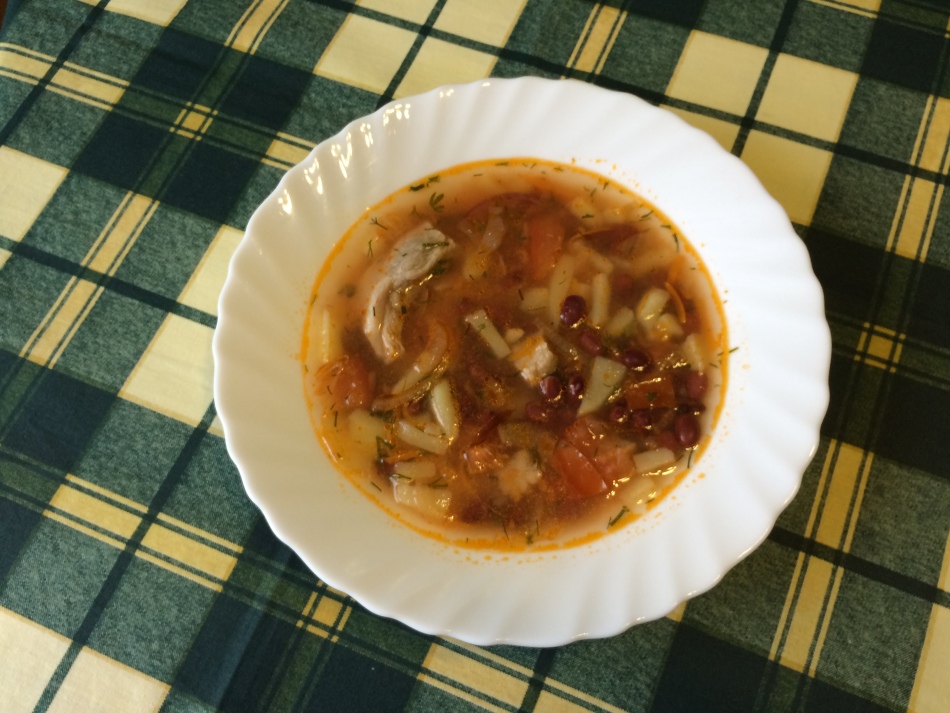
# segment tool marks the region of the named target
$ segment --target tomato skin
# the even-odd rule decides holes
[[[556,214],[544,214],[530,219],[525,226],[528,237],[528,275],[530,280],[537,281],[545,279],[552,271],[561,254],[565,235],[564,223]]]
[[[317,380],[318,388],[328,389],[329,393],[336,399],[336,403],[346,410],[368,407],[372,403],[374,394],[374,375],[359,357],[354,355],[346,355],[322,368]]]
[[[552,465],[556,472],[566,481],[574,495],[578,498],[587,498],[602,492],[606,489],[606,484],[598,471],[590,460],[574,445],[565,441],[559,441],[556,446],[552,460]]]

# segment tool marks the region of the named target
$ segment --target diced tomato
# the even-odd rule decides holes
[[[623,388],[628,407],[633,410],[652,408],[674,408],[677,404],[673,383],[671,377],[664,375],[660,375],[641,381],[628,381]]]
[[[587,498],[606,490],[606,484],[594,464],[576,447],[567,441],[559,441],[555,449],[552,461],[552,465],[556,472],[566,481],[577,498]]]
[[[607,427],[601,422],[591,418],[582,418],[575,421],[564,431],[563,438],[580,451],[594,466],[605,482],[612,482],[630,475],[633,469],[630,445],[608,435]]]
[[[366,407],[373,401],[375,376],[366,366],[361,358],[355,355],[345,355],[336,361],[322,368],[317,383],[327,390],[336,401],[337,406],[347,410]]]
[[[533,281],[539,281],[544,279],[550,274],[561,255],[565,234],[564,222],[557,215],[549,213],[534,217],[527,222],[526,227],[528,238],[528,267],[529,279]]]

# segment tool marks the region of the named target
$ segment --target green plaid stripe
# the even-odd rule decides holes
[[[944,673],[950,661],[950,445],[943,415],[950,412],[950,218],[945,196],[950,156],[950,12],[939,3],[886,0],[615,0],[609,1],[315,0],[24,0],[0,33],[0,383],[0,678],[8,710],[93,710],[96,695],[118,710],[205,711],[368,710],[769,710],[940,711],[950,699]],[[367,611],[319,581],[271,533],[244,493],[226,453],[211,401],[210,341],[223,268],[255,206],[314,144],[389,100],[447,82],[524,75],[574,78],[643,97],[678,112],[747,162],[790,213],[824,289],[833,342],[831,405],[802,487],[764,544],[713,589],[664,618],[605,641],[584,641],[556,649],[480,648],[420,634]],[[170,354],[185,364],[180,373],[167,368]]]

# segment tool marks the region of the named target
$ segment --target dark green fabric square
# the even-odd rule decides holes
[[[108,114],[97,132],[75,163],[74,170],[107,183],[138,192],[144,192],[148,189],[142,183],[158,155],[160,156],[170,137],[166,129],[113,112]]]
[[[207,434],[203,439],[164,508],[165,513],[235,543],[242,542],[253,527],[259,512],[246,496],[237,470],[228,456],[223,440]]]
[[[927,93],[934,92],[940,58],[945,46],[944,28],[937,32],[888,21],[880,18],[875,23],[862,68],[862,74]]]
[[[60,166],[69,167],[73,165],[108,113],[100,109],[49,91],[40,94],[10,137],[6,145]],[[69,117],[69,121],[64,121],[64,117]]]
[[[74,469],[77,476],[143,505],[148,505],[161,486],[189,437],[191,429],[183,424],[133,403],[118,399],[83,456]]]
[[[136,73],[138,69],[160,37],[162,28],[154,24],[142,21],[114,12],[104,12],[86,34],[69,58],[70,62],[121,79],[130,80]]]
[[[674,3],[667,0],[634,0],[623,3],[629,10],[633,14],[654,18],[663,22],[676,24],[689,28],[694,27],[703,8],[704,0],[678,0]]]
[[[16,417],[20,407],[27,399],[30,392],[46,368],[32,362],[18,357],[16,351],[0,349],[0,363],[5,368],[0,379],[0,431],[5,431]]]
[[[765,653],[769,651],[782,611],[798,554],[766,540],[756,551],[732,570],[712,590],[690,602],[684,614],[684,620],[718,637],[733,641],[748,649]]]
[[[950,412],[950,391],[943,386],[925,383],[899,374],[893,377],[887,400],[883,407],[883,417],[880,434],[877,440],[875,449],[878,454],[895,460],[903,464],[919,468],[950,483],[950,469],[946,466],[950,459],[950,441],[942,415]]]
[[[817,670],[818,677],[845,690],[860,686],[865,698],[876,699],[895,709],[906,709],[917,671],[917,661],[924,642],[932,607],[931,603],[904,594],[882,584],[845,571],[834,607]]]
[[[549,64],[565,68],[591,13],[591,8],[587,3],[528,2],[510,36],[505,48],[508,59],[529,64],[535,63],[538,68],[547,71],[555,71]]]
[[[828,171],[820,198],[811,223],[812,227],[854,240],[874,247],[883,248],[886,244],[900,196],[905,176],[899,173],[842,156],[835,156]]]
[[[312,705],[308,706],[308,710],[355,711],[372,711],[376,713],[398,713],[404,710],[415,684],[415,677],[397,669],[381,666],[373,659],[342,647],[336,647],[331,652],[315,689]]]
[[[23,551],[19,561],[11,571],[0,596],[0,605],[19,613],[37,623],[68,637],[72,637],[86,616],[104,581],[118,558],[121,551],[96,539],[50,519],[44,519],[34,532],[34,536]]]
[[[201,142],[192,147],[183,163],[175,173],[166,189],[162,194],[162,200],[206,218],[221,223],[226,221],[230,212],[238,202],[259,165],[257,161],[211,145],[207,142]]]
[[[77,264],[81,262],[100,235],[121,203],[126,192],[75,172],[69,172],[23,239],[22,243]]]
[[[851,550],[853,554],[929,584],[936,584],[939,577],[950,524],[950,481],[901,466],[879,454],[874,460],[865,490]],[[918,419],[929,420],[929,414]]]
[[[908,336],[922,340],[941,348],[945,359],[950,348],[950,271],[931,264],[929,262],[921,268],[914,298],[913,315],[907,330]]]
[[[59,372],[48,370],[39,374],[37,381],[20,408],[15,420],[3,437],[4,446],[38,462],[63,471],[69,471],[85,451],[108,412],[115,398],[114,394]]]
[[[767,663],[766,655],[757,655],[730,643],[713,637],[685,623],[679,627],[665,663],[665,668],[653,699],[653,709],[661,710],[717,712],[727,713],[752,710],[757,697],[760,682]]]
[[[171,28],[165,28],[155,48],[140,67],[133,80],[134,85],[183,100],[199,100],[201,90],[225,51],[217,44]],[[221,16],[221,7],[215,4],[215,11]]]
[[[216,44],[224,45],[233,28],[237,26],[243,15],[248,9],[247,4],[231,3],[186,2],[170,25],[176,31],[193,35],[210,41]]]
[[[259,57],[270,59],[289,67],[300,69],[311,73],[323,52],[342,24],[347,15],[342,9],[309,2],[292,2],[286,6],[263,39],[255,54]]]
[[[810,228],[806,232],[805,243],[810,255],[813,269],[821,284],[824,295],[826,313],[861,322],[871,319],[875,295],[883,268],[885,256],[880,250],[853,240]]]
[[[64,371],[79,375],[111,391],[118,392],[138,362],[164,318],[164,313],[158,309],[109,291],[104,291],[94,305],[68,344],[56,367]]]
[[[303,612],[317,583],[310,577],[301,576],[294,568],[283,566],[280,562],[254,554],[240,556],[229,578],[229,583],[259,598],[263,598],[292,612]],[[321,595],[337,599],[337,595],[326,594],[325,590]]]
[[[689,29],[644,17],[629,17],[622,27],[602,70],[602,75],[660,94],[665,92],[689,34]]]
[[[111,658],[160,681],[171,682],[177,669],[185,659],[195,632],[200,626],[215,597],[214,592],[184,577],[138,558],[133,558],[109,601],[89,639],[89,646]]]
[[[17,498],[12,498],[4,472],[19,467],[7,461],[0,454],[0,483],[3,487],[0,497],[0,582],[5,581],[9,572],[15,565],[23,549],[29,541],[34,530],[43,518],[39,507],[29,507]]]
[[[68,275],[25,258],[15,253],[8,259],[0,273],[0,294],[6,297],[0,300],[0,346],[18,354],[53,305],[69,279]]]
[[[225,222],[229,225],[242,230],[246,227],[248,221],[253,213],[275,188],[286,171],[261,163],[257,167],[254,173],[249,180],[241,196],[231,210]]]
[[[30,92],[33,87],[28,83],[15,80],[5,76],[0,76],[0,127],[5,126],[15,113]]]
[[[665,618],[636,626],[617,636],[606,639],[574,642],[558,650],[549,675],[553,679],[582,691],[626,710],[647,710],[663,670],[664,656],[672,644],[677,628],[677,623]],[[550,693],[558,694],[558,689],[551,688]]]
[[[926,106],[926,96],[916,91],[862,76],[857,83],[839,139],[839,143],[903,162],[909,162],[913,151]]]
[[[153,293],[173,299],[178,297],[220,228],[219,224],[180,210],[165,204],[160,204],[145,226],[116,273],[116,278],[129,282]]]
[[[3,32],[3,41],[13,44],[19,44],[48,55],[57,56],[72,36],[94,9],[91,6],[80,2],[61,2],[57,0],[32,0],[28,2],[20,2],[17,11],[9,22],[4,21]]]
[[[764,47],[769,47],[785,3],[781,0],[708,0],[697,23],[697,28],[709,33],[731,38],[739,41]]]
[[[950,192],[944,190],[936,207],[937,214],[932,236],[926,259],[927,264],[950,271]]]
[[[790,28],[782,48],[784,52],[828,65],[855,72],[860,71],[861,67],[874,24],[872,19],[840,8],[809,2],[799,2],[796,7]]]
[[[523,61],[516,59],[510,59],[502,54],[495,64],[492,70],[491,76],[503,78],[515,78],[527,76],[534,76],[552,79],[558,79],[561,75],[561,71],[550,68],[540,69],[528,61]]]

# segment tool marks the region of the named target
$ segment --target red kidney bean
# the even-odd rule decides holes
[[[585,299],[579,295],[568,295],[562,304],[560,316],[562,322],[565,326],[572,327],[581,321],[587,315],[587,308]]]
[[[579,375],[574,375],[568,380],[567,389],[567,393],[570,398],[575,401],[579,401],[585,389],[585,381],[583,377]]]
[[[674,432],[678,441],[682,446],[687,448],[692,447],[698,444],[700,432],[698,420],[695,415],[687,413],[677,415],[674,424]]]
[[[633,370],[642,371],[646,369],[650,362],[649,356],[641,350],[636,348],[631,348],[624,351],[620,357],[625,366]]]
[[[525,404],[525,415],[528,420],[540,423],[545,423],[549,421],[553,414],[549,406],[539,401],[533,401]]]
[[[603,347],[599,336],[596,332],[589,330],[582,332],[578,339],[578,342],[581,348],[594,355],[601,355],[603,352]]]
[[[618,423],[624,423],[628,419],[630,412],[626,405],[617,403],[610,408],[608,416],[611,422]]]
[[[642,433],[648,432],[651,428],[651,419],[649,409],[639,409],[631,412],[629,420],[632,427]]]
[[[550,375],[543,378],[540,382],[539,387],[542,394],[548,401],[555,401],[561,396],[563,388],[561,381],[556,375]]]

